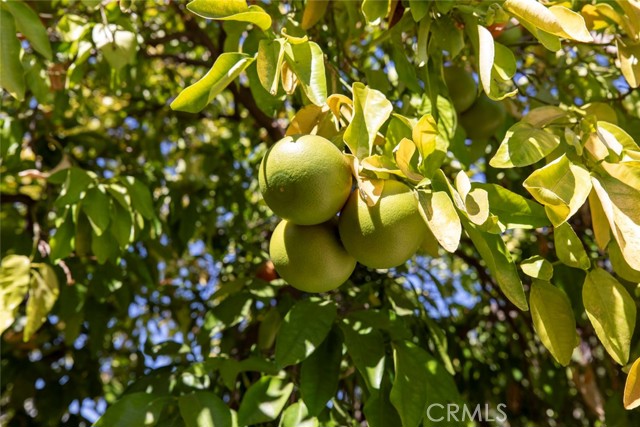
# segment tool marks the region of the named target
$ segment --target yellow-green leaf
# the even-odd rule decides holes
[[[276,95],[280,78],[280,73],[285,51],[284,47],[285,41],[281,39],[270,40],[264,39],[260,41],[259,46],[256,63],[258,76],[261,84],[271,95]]]
[[[473,183],[471,188],[480,188],[486,191],[488,195],[490,214],[497,216],[499,220],[507,229],[516,228],[528,229],[542,227],[550,225],[550,223],[543,207],[535,202],[496,184]]]
[[[525,21],[542,30],[548,33],[555,34],[563,31],[563,29],[555,15],[546,7],[536,0],[506,0],[503,7],[520,21]]]
[[[442,247],[449,252],[453,253],[457,250],[460,240],[462,231],[460,219],[450,198],[445,192],[441,191],[429,192],[422,190],[418,191],[419,201],[419,210],[424,220],[435,237]]]
[[[622,73],[631,88],[636,88],[640,86],[640,42],[633,43],[631,40],[627,40],[617,39],[618,58],[620,62],[620,66]]]
[[[627,263],[635,270],[640,270],[640,209],[638,209],[638,200],[640,200],[640,190],[633,188],[610,176],[600,177],[592,177],[593,186],[609,223],[613,235],[616,240]]]
[[[631,282],[640,284],[640,271],[634,269],[626,262],[619,247],[615,239],[608,244],[607,250],[613,270],[619,277]]]
[[[224,53],[219,56],[210,70],[202,79],[183,90],[171,104],[171,108],[174,110],[196,113],[200,111],[216,97],[220,93],[245,69],[254,61],[254,57],[246,54],[233,52],[235,53]]]
[[[544,205],[548,216],[554,226],[560,225],[574,214],[584,204],[592,187],[589,172],[584,168],[571,162],[565,155],[562,156],[544,167],[535,171],[524,181],[523,185],[537,201]]]
[[[607,217],[594,188],[590,193],[588,198],[591,216],[592,227],[596,243],[601,250],[605,249],[610,240],[610,228]]]
[[[640,357],[633,364],[630,369],[625,384],[623,402],[625,409],[630,410],[634,409],[640,406]]]
[[[593,326],[597,336],[607,351],[618,364],[625,365],[629,358],[631,340],[636,322],[636,304],[625,288],[612,276],[604,270],[596,268],[587,274],[583,287],[582,293],[584,306],[588,317]]]
[[[535,278],[545,281],[550,281],[553,275],[553,265],[543,257],[536,255],[521,262],[520,266],[524,273],[529,276]]]
[[[497,168],[506,168],[526,166],[536,163],[551,153],[560,143],[560,138],[556,135],[536,127],[526,122],[518,122],[509,129],[495,155],[490,161],[491,166]]]
[[[227,0],[223,1],[213,0],[195,0],[187,4],[187,8],[195,14],[208,19],[219,20],[226,20],[246,22],[254,24],[263,30],[267,30],[271,25],[272,21],[270,16],[260,7],[255,5],[247,6],[246,0]]]
[[[413,162],[414,156],[417,150],[414,142],[406,138],[403,138],[394,149],[394,156],[398,167],[404,176],[413,181],[417,182],[421,181],[424,177],[415,171],[415,166],[417,161]]]
[[[25,88],[25,83],[24,72],[20,58],[21,46],[16,34],[16,26],[13,16],[3,8],[0,9],[0,87],[6,90],[15,98],[20,101],[24,100]]]
[[[344,134],[344,140],[351,151],[357,158],[362,159],[371,155],[374,141],[378,132],[381,127],[389,117],[393,109],[391,102],[385,96],[382,92],[370,88],[358,82],[353,84],[353,101],[354,107],[352,120]]]
[[[562,36],[566,38],[582,42],[589,43],[594,41],[586,26],[584,19],[581,15],[563,6],[556,5],[550,7],[549,10],[555,16],[562,28]]]
[[[420,154],[422,162],[432,153],[436,150],[438,130],[437,129],[437,124],[434,118],[431,114],[424,114],[412,129],[412,139]]]
[[[301,29],[306,30],[314,26],[324,15],[328,6],[329,0],[307,0],[301,22]]]
[[[569,364],[574,349],[579,342],[576,330],[576,325],[571,304],[566,294],[560,289],[546,281],[534,280],[531,287],[530,301],[531,313],[534,329],[544,345],[561,365],[565,366]]]
[[[49,264],[41,264],[37,270],[32,271],[29,293],[26,310],[26,323],[24,329],[24,342],[28,341],[33,334],[40,328],[46,319],[47,314],[50,312],[58,297],[59,293],[59,286],[57,277],[54,269]]]
[[[13,324],[18,307],[24,299],[29,287],[31,262],[29,258],[25,256],[15,255],[7,255],[2,261],[0,268],[0,334]]]
[[[478,25],[477,30],[478,30],[479,52],[479,68],[478,72],[481,84],[485,93],[488,95],[491,93],[492,71],[494,63],[495,53],[494,39],[489,30],[482,26]]]
[[[296,76],[302,86],[304,92],[311,102],[320,106],[326,102],[327,96],[326,79],[324,63],[324,56],[321,48],[315,42],[307,41],[307,42],[295,44],[287,43],[285,46],[285,51],[287,64]]]
[[[566,222],[554,227],[554,243],[556,251],[556,254],[561,262],[569,266],[586,270],[590,267],[591,263],[582,243],[569,223]]]

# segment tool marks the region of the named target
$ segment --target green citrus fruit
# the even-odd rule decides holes
[[[403,264],[414,255],[425,238],[426,232],[426,226],[418,210],[418,203],[411,189],[406,185],[398,181],[386,180],[380,199],[375,206],[369,207],[361,198],[358,191],[353,192],[340,215],[339,222],[339,230],[341,239],[347,251],[359,262],[367,267],[380,269],[389,268]]]
[[[444,75],[450,97],[457,112],[461,113],[469,109],[477,98],[477,85],[472,75],[463,68],[454,66],[445,68]]]
[[[502,104],[492,100],[483,94],[478,99],[469,110],[460,116],[460,123],[464,128],[467,134],[467,137],[473,140],[486,140],[493,136],[503,124],[506,116],[505,108]]]
[[[266,204],[279,216],[298,225],[313,225],[325,222],[336,215],[346,201],[351,191],[352,181],[351,169],[341,151],[327,139],[316,135],[304,135],[283,138],[268,150],[260,166],[259,175],[259,185]]]
[[[523,35],[522,27],[519,25],[514,25],[504,30],[496,40],[498,42],[502,44],[507,46],[519,43]]]
[[[316,225],[308,226],[299,225],[283,220],[276,227],[270,241],[270,256],[278,274],[292,286],[306,292],[326,292],[337,288],[347,280],[355,268],[356,261],[345,249],[339,239],[335,221],[331,221]]]

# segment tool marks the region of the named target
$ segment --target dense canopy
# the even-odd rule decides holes
[[[10,426],[404,426],[473,425],[636,426],[640,416],[640,350],[637,311],[640,294],[640,6],[639,0],[487,0],[248,1],[243,0],[145,1],[53,0],[0,2],[0,141],[1,241],[0,298],[1,366],[0,424]],[[268,149],[286,135],[317,134],[335,143],[351,166],[360,205],[375,206],[390,179],[410,186],[424,224],[424,244],[407,263],[386,270],[358,266],[343,286],[326,293],[306,294],[279,278],[269,258],[269,240],[279,220],[262,198],[258,181],[259,165]]]

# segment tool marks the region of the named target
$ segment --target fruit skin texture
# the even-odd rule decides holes
[[[425,238],[427,227],[419,213],[417,200],[411,189],[406,185],[398,181],[386,180],[379,202],[374,207],[369,207],[362,199],[357,190],[352,193],[339,218],[339,230],[342,241],[348,252],[355,257],[357,261],[368,267],[380,269],[389,268],[403,264],[415,254]]]
[[[460,116],[460,123],[464,128],[467,134],[467,137],[473,140],[487,140],[497,132],[504,122],[506,116],[506,112],[503,105],[490,99],[484,93],[473,105],[470,109]]]
[[[477,95],[477,85],[472,75],[463,68],[455,66],[445,68],[444,75],[450,97],[457,112],[461,113],[469,109],[475,102]]]
[[[321,224],[309,226],[297,225],[283,219],[276,227],[271,238],[269,250],[271,259],[278,274],[292,286],[302,291],[316,293],[330,291],[342,285],[350,276],[355,269],[356,261],[345,249],[339,239],[335,221],[331,221]]]
[[[351,169],[341,151],[327,139],[316,135],[304,135],[283,138],[267,151],[261,163],[259,171],[259,186],[265,201],[275,214],[291,222],[301,225],[313,225],[325,222],[335,216],[345,203],[351,191],[352,181]]]

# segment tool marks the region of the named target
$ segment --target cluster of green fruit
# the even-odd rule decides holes
[[[492,100],[483,93],[478,98],[477,94],[478,90],[476,82],[472,74],[463,68],[455,66],[445,68],[444,77],[449,91],[449,95],[456,110],[460,115],[460,123],[465,130],[468,138],[477,141],[485,141],[495,134],[505,121],[506,113],[504,106],[502,104]]]
[[[416,253],[427,233],[426,225],[419,213],[417,200],[412,189],[400,181],[386,180],[380,198],[374,206],[369,206],[354,187],[352,168],[341,150],[328,140],[316,135],[286,136],[269,149],[261,163],[259,173],[260,190],[266,203],[282,220],[272,234],[269,251],[271,259],[279,275],[291,285],[306,292],[324,292],[337,288],[349,278],[358,262],[370,268],[385,269],[403,264]]]

